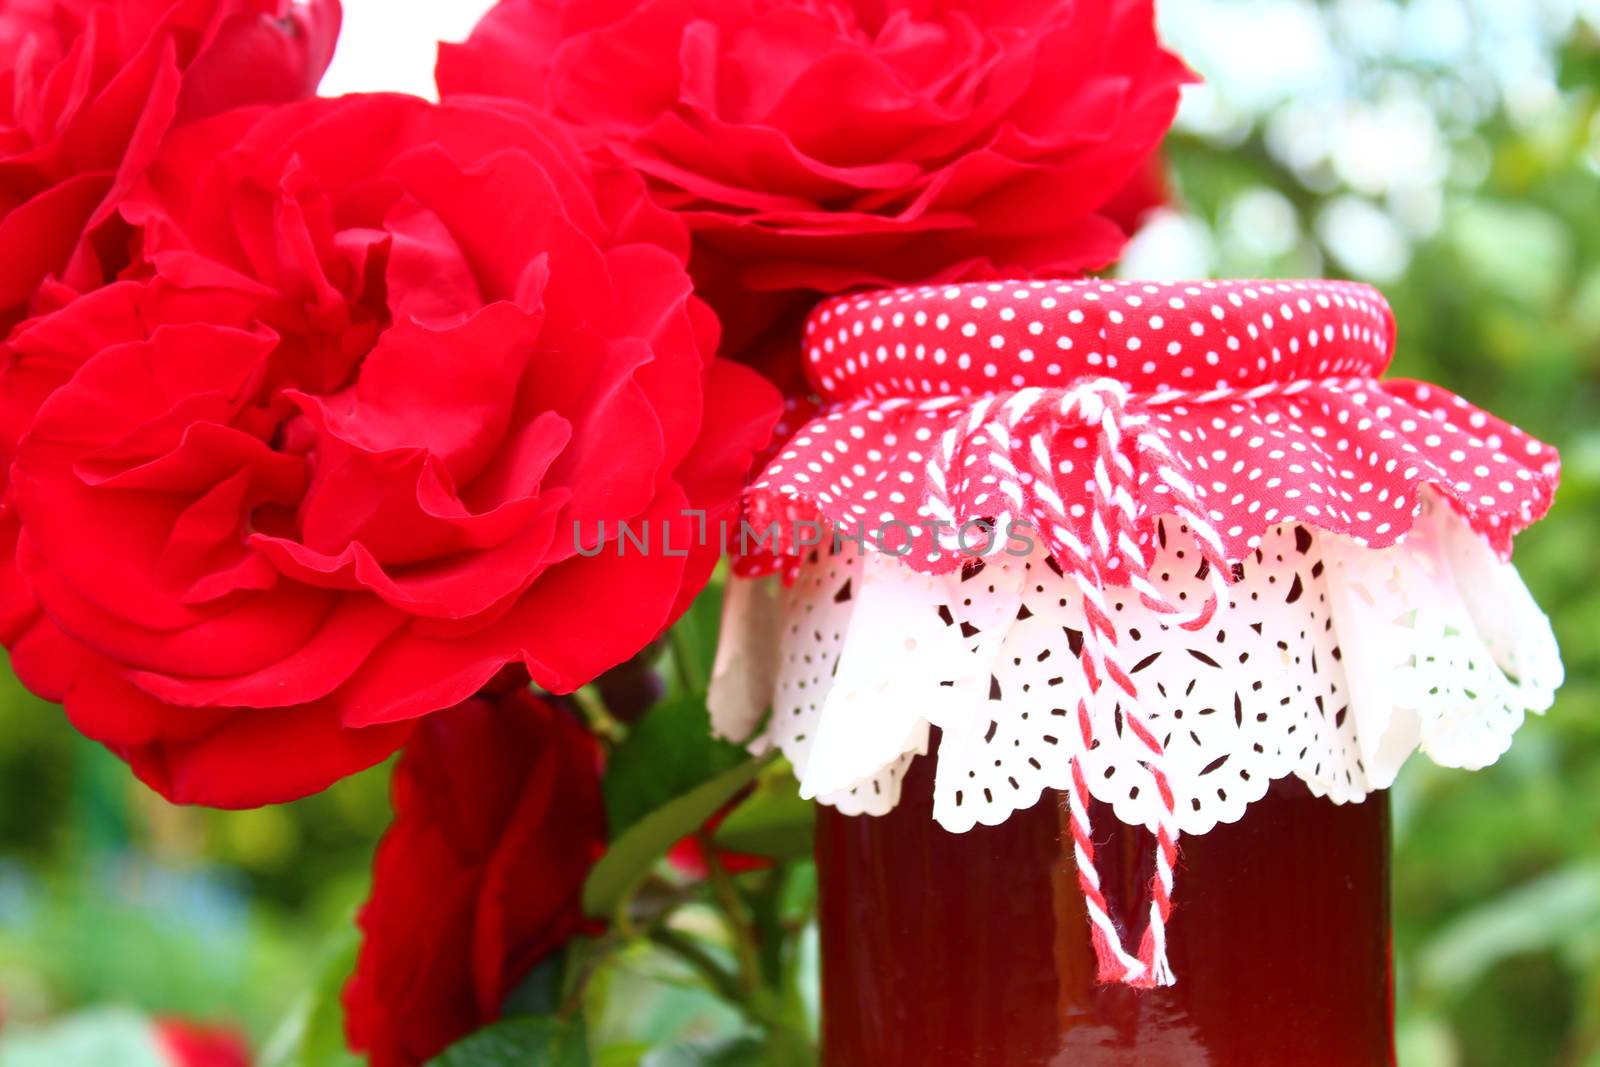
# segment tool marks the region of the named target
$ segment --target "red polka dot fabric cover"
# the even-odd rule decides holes
[[[969,284],[871,293],[824,302],[805,328],[806,369],[823,402],[780,448],[747,495],[747,522],[757,531],[776,528],[778,557],[745,559],[747,578],[781,563],[789,588],[748,580],[731,584],[708,706],[719,733],[786,752],[806,794],[851,812],[892,808],[903,771],[940,729],[934,817],[953,831],[999,821],[1052,788],[1064,796],[1100,979],[1147,987],[1174,981],[1165,950],[1182,836],[1240,816],[1270,780],[1292,773],[1336,801],[1359,800],[1418,746],[1446,765],[1483,766],[1503,751],[1526,711],[1548,708],[1562,673],[1551,629],[1505,559],[1513,536],[1548,509],[1559,471],[1554,450],[1433,385],[1379,380],[1394,351],[1395,320],[1380,294],[1364,285],[1315,281],[1153,283],[1084,281]],[[1100,887],[1090,807],[1098,799],[1157,839],[1144,929],[1124,931],[1112,920]],[[1179,721],[1196,690],[1200,708],[1234,706],[1236,713]]]
[[[1006,516],[1032,522],[1052,550],[1095,539],[1096,412],[1069,406],[1073,391],[1096,385],[1122,387],[1121,422],[1153,430],[1176,477],[1162,477],[1128,436],[1119,443],[1136,474],[1135,535],[1147,542],[1157,516],[1173,513],[1172,486],[1184,485],[1227,560],[1242,560],[1276,524],[1299,522],[1375,548],[1397,543],[1412,526],[1424,487],[1432,487],[1504,556],[1514,536],[1548,509],[1560,470],[1556,450],[1435,385],[1406,380],[1377,381],[1392,359],[1396,324],[1381,294],[1362,284],[1310,281],[1107,281],[982,283],[873,292],[828,300],[810,316],[804,335],[805,368],[823,403],[755,479],[746,502],[752,528],[778,524],[780,548],[795,545],[794,521],[811,518],[891,553],[926,574],[948,572],[970,557],[972,536],[958,542],[931,524],[941,516],[956,527]],[[992,448],[992,437],[1019,418],[1036,423],[1044,411],[1051,485],[1039,466]],[[754,556],[739,568],[745,575],[770,568]]]

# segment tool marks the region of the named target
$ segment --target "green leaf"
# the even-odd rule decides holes
[[[724,849],[778,860],[801,859],[812,855],[815,819],[814,803],[800,797],[798,784],[787,764],[780,762],[763,773],[754,792],[737,806],[720,825],[715,836],[715,843]]]
[[[350,922],[327,950],[317,968],[314,986],[300,997],[271,1038],[261,1059],[262,1067],[360,1067],[363,1061],[348,1050],[344,1036],[341,994],[344,984],[354,969],[360,945],[359,931]]]
[[[678,1042],[655,1050],[639,1061],[639,1067],[748,1067],[758,1064],[762,1067],[815,1067],[817,1056],[813,1043],[802,1034],[781,1030],[759,1034],[751,1033],[728,1037]]]
[[[763,1062],[764,1045],[760,1040],[750,1035],[731,1038],[678,1043],[651,1052],[640,1061],[639,1067],[742,1067]]]
[[[669,634],[669,655],[674,661],[674,669],[667,674],[673,681],[675,696],[704,695],[708,686],[717,647],[723,596],[722,584],[715,581],[698,595],[690,607],[672,628]],[[715,531],[708,532],[714,539]]]
[[[635,1042],[610,1045],[597,1053],[594,1061],[595,1067],[640,1067],[641,1061],[650,1051],[650,1047],[646,1044]]]
[[[741,748],[713,737],[703,697],[681,697],[659,704],[630,728],[627,738],[611,754],[602,784],[611,834],[617,838],[650,812],[748,760],[748,755]]]
[[[1559,951],[1578,958],[1580,965],[1600,958],[1600,864],[1591,861],[1556,870],[1497,897],[1451,921],[1420,953],[1420,972],[1431,985],[1448,992],[1459,992],[1483,974],[1513,956],[1540,951]]]
[[[502,1015],[508,1017],[549,1015],[557,1011],[563,998],[563,983],[567,970],[568,957],[582,939],[576,940],[550,953],[538,962],[522,981],[518,983],[503,1001],[501,1007]]]
[[[614,839],[610,847],[591,872],[584,887],[583,902],[585,913],[595,917],[610,917],[629,893],[679,839],[697,830],[712,815],[754,780],[771,761],[771,756],[749,760],[718,775],[645,815]]]
[[[505,1020],[469,1035],[430,1061],[427,1067],[586,1067],[590,1062],[585,1035],[582,1026],[550,1017],[520,1017]]]

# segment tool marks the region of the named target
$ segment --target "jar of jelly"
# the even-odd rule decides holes
[[[1477,769],[1497,759],[1528,712],[1548,708],[1562,673],[1551,629],[1508,560],[1513,536],[1547,509],[1559,468],[1551,448],[1434,385],[1381,379],[1393,350],[1394,320],[1381,295],[1364,285],[1310,282],[1028,282],[908,289],[835,298],[808,320],[805,365],[821,405],[773,456],[748,493],[745,520],[777,551],[746,559],[729,586],[711,704],[717,730],[788,757],[807,796],[818,798],[826,1062],[831,1065],[1385,1065],[1393,1062],[1386,788],[1414,750],[1446,766]]]

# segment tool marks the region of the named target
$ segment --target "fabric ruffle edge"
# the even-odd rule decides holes
[[[1246,390],[1130,397],[1122,418],[1129,430],[1151,430],[1169,450],[1172,468],[1189,484],[1229,561],[1246,559],[1273,526],[1297,522],[1375,549],[1399,543],[1416,523],[1424,488],[1434,490],[1504,559],[1515,536],[1547,511],[1560,474],[1556,449],[1435,385],[1409,381],[1332,380]],[[1077,417],[1052,417],[1044,427],[1052,473],[1047,486],[1017,462],[1018,440],[996,450],[1011,407],[1025,399],[1036,410],[1052,398],[1036,389],[985,397],[864,401],[816,414],[792,436],[746,493],[746,529],[767,538],[744,553],[738,572],[748,575],[775,569],[780,556],[798,554],[814,536],[795,527],[813,522],[891,555],[924,574],[950,572],[972,557],[982,534],[969,532],[960,550],[936,537],[929,494],[944,489],[947,521],[958,527],[992,521],[1002,511],[1032,527],[1053,548],[1061,526],[1085,544],[1094,536],[1093,509],[1080,502],[1093,497],[1098,428]],[[1137,472],[1137,512],[1146,544],[1156,516],[1172,512],[1171,485],[1136,454],[1126,434],[1119,445]]]
[[[1241,566],[1226,603],[1199,630],[1168,624],[1126,588],[1108,590],[1107,602],[1127,647],[1149,728],[1160,741],[1179,828],[1190,835],[1239,818],[1272,782],[1292,774],[1335,803],[1354,802],[1390,785],[1409,754],[1419,749],[1440,765],[1474,769],[1491,764],[1508,748],[1526,713],[1546,710],[1563,676],[1550,625],[1510,564],[1429,492],[1413,533],[1401,545],[1375,550],[1295,524],[1277,525]],[[778,747],[794,766],[804,794],[851,814],[883,814],[894,807],[906,767],[931,747],[930,727],[939,728],[934,816],[949,831],[994,824],[1070,783],[1070,759],[1083,759],[1089,789],[1127,824],[1156,828],[1167,813],[1144,774],[1149,752],[1113,702],[1091,700],[1094,744],[1081,745],[1069,713],[1086,694],[1080,661],[1087,624],[1080,595],[1044,558],[1000,555],[956,573],[927,575],[848,545],[809,551],[787,588],[774,578],[732,579],[710,702],[717,732],[757,748]],[[1188,603],[1207,595],[1202,559],[1186,526],[1163,517],[1151,577],[1167,598]]]

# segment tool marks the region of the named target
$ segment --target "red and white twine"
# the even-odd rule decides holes
[[[1149,415],[1132,409],[1126,384],[1101,377],[1056,390],[1026,388],[1003,400],[991,395],[977,399],[942,435],[940,450],[928,460],[926,511],[940,524],[956,531],[960,524],[949,499],[949,481],[965,445],[982,441],[988,446],[988,467],[1002,474],[997,490],[1019,513],[1053,518],[1045,533],[1056,562],[1079,590],[1087,623],[1081,661],[1087,695],[1077,707],[1081,754],[1095,744],[1091,700],[1102,699],[1101,688],[1109,681],[1127,728],[1150,751],[1146,768],[1162,801],[1148,925],[1136,957],[1127,953],[1108,911],[1095,864],[1088,793],[1078,753],[1073,755],[1069,806],[1080,884],[1091,925],[1101,980],[1144,986],[1172,984],[1165,951],[1165,927],[1171,913],[1179,841],[1174,796],[1167,779],[1162,742],[1150,731],[1140,706],[1138,688],[1121,657],[1105,590],[1115,584],[1134,588],[1145,604],[1186,629],[1201,629],[1214,613],[1232,570],[1221,552],[1221,541],[1166,444],[1149,427]],[[1148,560],[1140,536],[1136,494],[1139,472],[1125,445],[1128,440],[1146,473],[1166,486],[1171,511],[1188,524],[1205,559],[1213,591],[1204,606],[1188,612],[1169,602],[1148,580]],[[1067,507],[1055,486],[1050,442],[1069,423],[1097,430],[1090,524],[1094,539],[1087,545],[1069,529]],[[1209,390],[1209,400],[1238,399],[1238,394],[1294,391],[1311,383],[1287,383],[1242,390]],[[1195,399],[1189,393],[1170,390],[1142,402],[1160,405]],[[1026,469],[1019,469],[1012,444],[1026,439]],[[1002,529],[1015,518],[1008,513],[991,518]]]
[[[1170,626],[1201,630],[1221,604],[1234,568],[1274,525],[1295,521],[1375,547],[1394,543],[1411,527],[1424,487],[1441,495],[1500,551],[1548,506],[1558,472],[1555,450],[1433,385],[1379,380],[1393,350],[1393,318],[1381,296],[1370,288],[1339,282],[1030,282],[902,289],[836,298],[816,309],[806,326],[806,369],[825,404],[780,446],[746,496],[752,514],[778,517],[804,512],[847,536],[874,521],[920,534],[934,523],[932,551],[899,555],[907,567],[945,574],[973,553],[963,536],[973,522],[1003,531],[1020,521],[1041,533],[1054,563],[1081,594],[1086,622],[1079,662],[1085,682],[1067,797],[1075,857],[1102,980],[1147,986],[1171,984],[1165,946],[1178,852],[1178,824],[1163,742],[1151,731],[1107,599],[1110,588],[1127,588]],[[1109,912],[1096,867],[1087,783],[1081,759],[1116,709],[1124,730],[1149,752],[1143,765],[1160,800],[1148,925],[1131,953]],[[1211,588],[1204,605],[1171,603],[1149,578],[1154,524],[1160,514],[1178,517],[1196,542]],[[987,541],[996,552],[1010,536]]]

